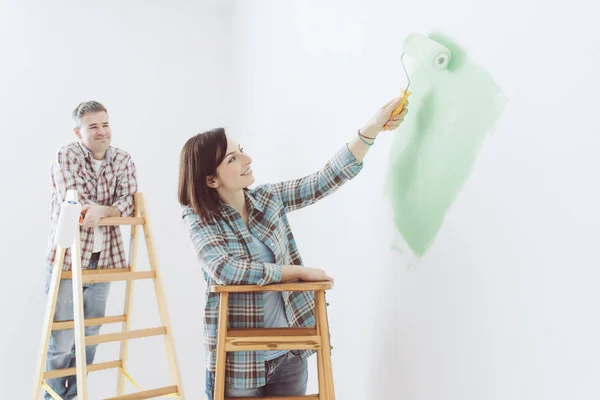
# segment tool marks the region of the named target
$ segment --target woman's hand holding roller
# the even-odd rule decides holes
[[[375,144],[375,140],[380,132],[384,130],[395,130],[402,122],[407,113],[408,101],[404,97],[404,91],[402,91],[400,96],[386,103],[359,129],[353,140],[348,143],[348,147],[358,162],[362,162],[370,147]],[[398,108],[397,115],[394,115],[396,110]]]
[[[401,104],[404,93],[403,89],[400,96],[388,102],[381,107],[369,120],[361,129],[360,134],[375,139],[379,133],[385,129],[388,130],[394,130],[401,124],[408,111],[408,100],[406,100],[401,112],[397,115],[392,117],[393,111]]]

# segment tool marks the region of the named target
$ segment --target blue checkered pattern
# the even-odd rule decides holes
[[[272,184],[265,184],[245,192],[249,210],[249,231],[238,213],[230,205],[222,204],[220,216],[210,221],[204,221],[189,207],[184,207],[182,217],[194,250],[202,266],[207,287],[214,284],[225,285],[251,284],[262,285],[281,282],[281,265],[303,265],[286,213],[311,205],[334,192],[347,181],[355,177],[362,168],[362,162],[357,161],[346,145],[319,171],[303,178]],[[264,351],[241,351],[228,354],[226,365],[226,381],[237,388],[248,389],[265,385]],[[264,304],[262,293],[231,293],[230,297],[228,326],[235,329],[262,328],[264,324],[263,314]],[[291,327],[315,327],[314,296],[309,292],[284,292],[283,296],[287,318]],[[216,347],[219,305],[219,294],[206,291],[204,335],[208,370],[214,373],[216,365]],[[252,242],[251,233],[273,251],[276,263],[261,262]],[[313,354],[314,350],[305,350],[300,356],[306,358]]]

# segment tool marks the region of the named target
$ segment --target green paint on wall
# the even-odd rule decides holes
[[[428,37],[448,48],[452,53],[452,58],[447,70],[436,70],[432,64],[412,59],[411,88],[412,95],[409,100],[409,111],[403,123],[394,134],[387,174],[386,192],[391,201],[395,226],[415,255],[421,256],[429,249],[442,225],[447,211],[471,172],[483,139],[493,130],[505,106],[507,100],[503,92],[486,70],[469,59],[462,49],[443,35],[435,34]]]

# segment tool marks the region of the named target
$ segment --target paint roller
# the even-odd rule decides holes
[[[401,56],[401,64],[407,79],[407,86],[404,90],[400,104],[393,110],[390,119],[400,114],[406,104],[407,100],[411,93],[409,90],[410,84],[410,78],[405,66],[403,59],[405,54],[409,54],[414,59],[416,63],[427,65],[437,70],[442,71],[447,69],[452,58],[452,54],[450,50],[441,44],[420,34],[414,33],[406,37],[403,44],[404,51]],[[387,122],[383,127],[387,131]]]
[[[57,246],[63,248],[68,248],[72,246],[79,231],[79,220],[81,213],[82,206],[78,201],[68,200],[62,203],[59,215],[54,241]]]

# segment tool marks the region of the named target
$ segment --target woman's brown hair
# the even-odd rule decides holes
[[[216,189],[209,187],[207,183],[207,177],[216,176],[217,168],[225,157],[227,149],[227,137],[223,128],[217,128],[196,135],[190,138],[183,147],[180,156],[179,181],[178,196],[180,205],[191,207],[202,219],[207,220],[219,211],[221,203]]]

